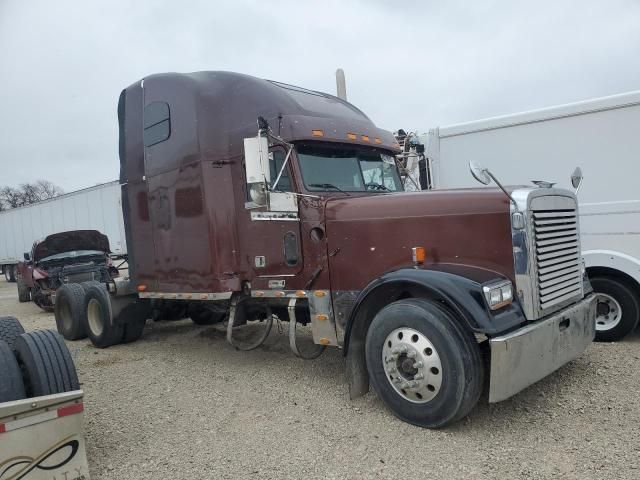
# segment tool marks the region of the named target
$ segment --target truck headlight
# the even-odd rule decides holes
[[[512,303],[513,299],[513,287],[510,281],[503,281],[483,286],[483,291],[487,304],[491,310],[496,310]]]

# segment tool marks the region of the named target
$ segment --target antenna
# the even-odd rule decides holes
[[[343,69],[339,68],[336,71],[336,77],[337,97],[347,102],[346,88],[346,84],[345,75]]]

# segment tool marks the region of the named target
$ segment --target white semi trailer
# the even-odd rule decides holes
[[[113,253],[123,255],[127,252],[121,202],[121,189],[118,181],[113,181],[73,192],[30,205],[0,212],[0,267],[7,281],[15,281],[17,263],[22,260],[25,252],[30,252],[33,242],[54,233],[72,230],[98,230],[107,236]]]
[[[578,194],[580,205],[580,226],[583,256],[594,288],[598,294],[597,338],[603,340],[617,340],[633,330],[638,323],[640,298],[640,190],[637,185],[640,174],[640,91],[543,109],[460,124],[433,128],[423,137],[434,188],[478,187],[469,174],[469,161],[474,161],[486,167],[505,185],[516,185],[524,178],[554,182],[563,187],[571,188],[570,174],[577,165],[581,166],[585,178]]]

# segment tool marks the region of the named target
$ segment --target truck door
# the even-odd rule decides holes
[[[303,264],[300,234],[300,222],[298,212],[289,212],[280,214],[272,208],[270,212],[265,208],[260,208],[247,210],[247,214],[251,217],[248,228],[249,234],[248,244],[249,260],[254,271],[259,277],[281,277],[287,285],[286,277],[292,277],[302,270]],[[284,148],[275,146],[270,149],[269,159],[272,182],[276,179],[281,169],[287,153]],[[278,191],[287,192],[294,192],[290,163],[285,169],[276,187]]]

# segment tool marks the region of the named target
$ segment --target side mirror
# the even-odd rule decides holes
[[[576,167],[574,171],[571,176],[571,181],[572,185],[576,190],[576,195],[577,193],[583,180],[583,176],[582,171],[580,167]]]
[[[472,175],[477,181],[487,186],[491,181],[491,177],[487,172],[487,168],[483,167],[474,161],[469,161],[469,168]]]
[[[26,251],[23,255],[25,261],[30,261],[31,257],[30,259],[30,254],[27,252]]]
[[[258,137],[244,138],[244,147],[247,188],[252,202],[257,206],[263,206],[267,204],[267,184],[271,181],[268,155],[269,147],[267,137],[257,136]]]

